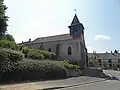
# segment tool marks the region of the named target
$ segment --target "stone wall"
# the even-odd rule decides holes
[[[85,76],[98,77],[104,77],[105,76],[103,72],[99,69],[97,68],[93,68],[87,67],[85,68],[84,69],[84,74]]]
[[[67,76],[70,77],[74,77],[83,75],[83,72],[80,70],[70,70],[72,71],[67,71]]]

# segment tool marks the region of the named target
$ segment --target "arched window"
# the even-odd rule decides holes
[[[49,48],[48,51],[51,52],[51,48]]]
[[[72,49],[69,45],[68,50],[68,55],[72,55]]]

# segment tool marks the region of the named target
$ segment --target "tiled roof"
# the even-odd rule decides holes
[[[96,55],[97,59],[120,59],[120,53],[99,53],[95,54],[91,53],[88,53],[88,57],[90,57]]]
[[[32,41],[32,43],[39,43],[50,42],[55,41],[68,40],[73,39],[72,35],[71,37],[70,34],[60,34],[62,35],[58,35],[45,37],[38,38]]]

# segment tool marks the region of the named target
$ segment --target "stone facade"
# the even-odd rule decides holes
[[[84,67],[85,65],[86,55],[87,51],[86,53],[86,47],[84,37],[84,27],[82,23],[80,23],[78,19],[76,13],[75,15],[72,22],[70,26],[69,25],[70,32],[69,34],[65,34],[53,36],[44,37],[38,38],[32,41],[20,43],[28,46],[31,48],[41,49],[53,52],[57,53],[56,54],[58,59],[63,60],[67,60],[76,61],[81,65],[79,66]]]
[[[115,69],[120,68],[120,53],[88,53],[88,58],[89,66],[96,67],[101,67],[107,69]]]

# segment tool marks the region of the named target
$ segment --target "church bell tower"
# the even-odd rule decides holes
[[[87,49],[85,44],[84,35],[84,27],[82,23],[81,24],[76,14],[75,15],[72,22],[70,26],[68,26],[70,31],[70,35],[74,38],[72,39],[80,39],[81,37],[80,44],[80,57],[81,55],[80,63],[79,63],[81,68],[83,69],[87,64]]]
[[[72,22],[70,26],[68,26],[70,30],[70,35],[74,38],[80,38],[81,34],[84,36],[84,27],[82,23],[80,23],[78,18],[76,14],[75,15]]]

